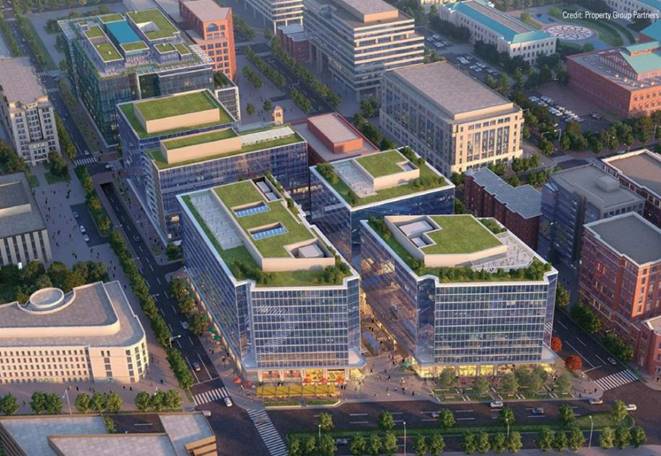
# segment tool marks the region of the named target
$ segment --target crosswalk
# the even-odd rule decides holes
[[[92,157],[87,157],[75,159],[74,158],[73,162],[75,166],[82,166],[92,164],[97,162],[97,161],[96,157],[90,156]]]
[[[604,391],[620,387],[629,383],[633,382],[638,381],[638,377],[635,373],[628,369],[622,371],[600,378],[595,381],[599,387],[603,389]]]
[[[248,414],[254,423],[271,456],[287,456],[288,451],[280,435],[273,424],[270,418],[264,409],[257,410],[251,409],[247,409]]]
[[[193,395],[193,401],[197,407],[198,406],[211,402],[224,399],[224,398],[229,396],[229,394],[224,386],[223,387],[217,388],[201,393]]]

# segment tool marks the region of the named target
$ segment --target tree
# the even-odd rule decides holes
[[[149,393],[145,392],[138,392],[135,398],[135,405],[138,410],[144,412],[144,411],[148,411],[150,408],[150,400],[151,398]]]
[[[350,443],[349,448],[350,451],[353,456],[361,456],[365,454],[367,450],[367,441],[362,434],[358,434],[353,437]],[[291,451],[289,455],[291,456]]]
[[[557,377],[555,384],[555,389],[558,394],[563,395],[568,395],[571,389],[571,381],[567,373],[564,373]]]
[[[306,439],[303,446],[303,451],[304,455],[308,456],[312,456],[317,454],[317,442],[315,437],[314,436],[310,436],[306,438]]]
[[[303,456],[303,447],[302,447],[300,439],[295,437],[291,437],[293,438],[290,438],[289,443],[288,456]]]
[[[249,102],[246,106],[246,111],[248,115],[253,115],[255,112],[255,107],[250,103]]]
[[[575,355],[569,355],[565,360],[565,365],[569,370],[573,371],[577,371],[582,369],[582,360],[579,356]]]
[[[393,416],[390,412],[384,411],[379,415],[378,424],[380,429],[384,431],[388,431],[393,429],[395,425]]]
[[[83,414],[88,413],[91,409],[91,403],[90,396],[86,393],[81,393],[76,396],[74,403],[76,408],[78,412]]]
[[[571,450],[576,451],[584,445],[586,440],[584,435],[582,431],[577,427],[572,427],[569,433],[568,442],[568,446]]]
[[[568,441],[567,434],[563,431],[560,431],[556,432],[555,437],[553,443],[553,448],[557,451],[561,451],[568,447]]]
[[[420,434],[421,435],[418,435],[416,439],[415,446],[416,456],[424,456],[427,454],[428,450],[427,443],[426,439],[424,435]]]
[[[570,294],[566,287],[559,283],[556,290],[556,305],[562,309],[566,308],[570,301]]]
[[[438,378],[438,381],[441,388],[448,389],[455,387],[457,382],[457,379],[455,370],[451,368],[444,368],[441,372]]]
[[[508,428],[515,423],[515,418],[514,413],[512,409],[508,407],[504,407],[500,412],[499,414],[500,420],[503,424],[504,425],[508,427]]]
[[[557,353],[561,351],[563,346],[562,341],[559,336],[553,336],[551,340],[551,349],[555,352]]]
[[[521,435],[518,431],[512,431],[507,441],[507,450],[513,453],[517,453],[523,446]]]
[[[445,444],[443,436],[439,433],[434,433],[431,438],[429,445],[429,451],[432,456],[439,456],[443,452],[445,448]]]
[[[615,433],[615,442],[617,447],[621,449],[629,445],[631,440],[631,436],[630,431],[628,427],[624,425],[621,425],[616,428]]]
[[[473,384],[473,388],[478,395],[481,396],[486,396],[489,391],[490,387],[490,383],[486,377],[481,376],[477,378]]]
[[[166,394],[162,391],[157,391],[150,397],[149,406],[151,410],[158,412],[163,411],[166,407]]]
[[[394,455],[397,451],[398,447],[397,438],[395,434],[391,431],[387,431],[384,436],[383,443],[383,451],[386,455],[390,456]]]
[[[630,434],[631,444],[637,448],[642,445],[646,442],[646,434],[643,428],[639,426],[635,426],[631,429]]]
[[[8,416],[14,415],[19,409],[20,407],[17,401],[15,396],[10,393],[8,393],[0,398],[0,412],[5,415]]]
[[[451,410],[447,409],[443,409],[440,413],[438,419],[440,424],[443,429],[448,429],[452,428],[455,424],[455,419],[454,414]]]
[[[328,434],[323,434],[319,442],[319,450],[318,454],[321,456],[334,456],[337,451],[335,440],[332,435]]]
[[[53,393],[45,393],[45,413],[53,415],[61,413],[63,405],[61,397],[57,394]]]
[[[469,432],[464,435],[463,446],[463,448],[466,454],[471,454],[477,451],[477,440],[476,435],[470,432]]]
[[[621,423],[628,415],[628,411],[626,409],[624,402],[620,400],[616,400],[613,405],[611,409],[611,417],[613,422],[617,424]]]
[[[91,409],[97,413],[103,413],[106,409],[107,404],[105,395],[101,393],[97,392],[92,395],[90,403]]]
[[[568,426],[575,421],[575,415],[573,410],[570,406],[566,404],[562,404],[559,408],[559,413],[560,419],[564,426]]]
[[[321,431],[325,432],[329,432],[333,430],[334,426],[333,419],[332,417],[329,413],[323,412],[319,415],[319,424]]]
[[[115,392],[111,392],[106,395],[106,408],[107,412],[112,413],[116,413],[120,411],[122,407],[123,403],[121,396]]]
[[[492,440],[491,447],[492,451],[496,452],[497,453],[501,453],[505,451],[506,447],[506,438],[505,434],[499,432],[494,435]]]
[[[30,407],[35,414],[39,415],[45,413],[46,409],[46,400],[45,393],[41,392],[34,392],[31,397]]]
[[[477,451],[480,453],[486,453],[490,451],[491,447],[489,436],[487,432],[480,432],[477,439]]]
[[[502,376],[501,381],[501,388],[504,394],[511,396],[516,394],[519,389],[519,385],[518,381],[516,377],[513,373],[507,373]]]
[[[548,427],[544,427],[541,432],[538,439],[538,445],[541,450],[545,452],[551,450],[553,447],[554,437],[554,433]]]
[[[600,444],[601,448],[608,449],[613,448],[615,444],[615,434],[612,428],[606,427],[602,429],[600,437]]]
[[[165,408],[169,410],[180,410],[182,407],[182,400],[180,395],[178,391],[173,389],[169,389],[165,394]]]
[[[263,111],[266,112],[270,112],[273,108],[272,102],[268,99],[264,101],[263,106]]]
[[[381,438],[379,434],[375,432],[370,434],[368,446],[368,450],[370,454],[374,456],[379,456],[377,455],[381,454],[382,445],[383,447]]]

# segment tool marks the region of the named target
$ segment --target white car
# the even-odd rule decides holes
[[[588,401],[590,405],[601,405],[603,404],[603,400],[601,399],[592,398]]]
[[[228,407],[232,407],[234,405],[229,397],[225,397],[224,400],[225,405]]]
[[[501,401],[497,400],[495,401],[491,401],[489,405],[490,405],[490,408],[495,409],[503,408],[504,407],[504,403]]]
[[[82,234],[85,234],[86,233],[86,229],[82,224],[81,226],[80,224],[79,229]]]
[[[635,404],[627,404],[626,406],[625,404],[625,409],[630,412],[637,411],[637,405]]]
[[[86,233],[83,237],[85,242],[89,242],[90,240],[89,236]]]

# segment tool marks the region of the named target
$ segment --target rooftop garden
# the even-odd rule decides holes
[[[431,218],[440,226],[440,230],[429,232],[428,236],[436,243],[420,249],[426,254],[448,254],[471,253],[499,246],[501,243],[491,232],[488,228],[469,215],[455,215],[453,216],[432,216]]]
[[[141,50],[148,49],[148,47],[144,42],[140,41],[136,41],[134,42],[125,43],[121,44],[121,45],[124,50],[128,52]]]
[[[234,84],[225,74],[219,71],[214,73],[214,84],[216,88],[223,88],[233,86]]]
[[[370,218],[368,224],[402,261],[419,276],[430,275],[438,277],[440,283],[471,282],[491,282],[514,281],[542,281],[545,273],[551,271],[551,264],[534,257],[529,267],[510,270],[499,269],[495,272],[488,272],[483,270],[477,271],[469,267],[454,267],[428,268],[415,258],[395,239],[382,218]]]
[[[196,134],[166,141],[163,142],[168,149],[174,149],[186,147],[226,139],[237,136],[237,134],[230,128],[218,130],[200,134]]]
[[[373,154],[358,158],[356,160],[370,175],[376,178],[402,172],[404,170],[397,164],[409,160],[396,150],[390,150]]]
[[[171,52],[175,51],[175,48],[172,44],[168,43],[160,43],[155,46],[156,50],[160,53],[164,53]]]
[[[148,9],[150,10],[128,12],[128,15],[134,22],[140,26],[147,23],[153,23],[157,30],[147,31],[144,33],[150,40],[154,40],[169,37],[175,34],[177,30],[175,26],[157,9]]]
[[[88,38],[93,39],[91,38],[96,38],[104,36],[104,34],[100,26],[93,26],[88,29],[85,34]]]
[[[174,45],[175,49],[182,55],[186,55],[191,53],[191,51],[189,47],[182,43],[179,43]]]
[[[109,13],[111,14],[107,14],[99,16],[97,17],[102,21],[100,22],[107,23],[112,22],[119,21],[124,19],[122,15],[121,14],[113,13]]]
[[[401,153],[419,168],[420,172],[419,177],[406,184],[378,191],[376,194],[361,198],[336,174],[333,165],[329,163],[323,163],[316,166],[316,169],[339,195],[352,207],[358,207],[364,205],[387,200],[446,186],[448,183],[445,179],[434,171],[422,158],[418,157],[408,148],[402,148]]]
[[[242,246],[224,250],[217,239],[193,204],[189,195],[184,195],[183,200],[204,232],[234,276],[236,280],[252,280],[256,282],[257,287],[278,287],[340,285],[345,277],[352,273],[346,263],[336,256],[336,265],[322,270],[306,271],[276,272],[266,273],[261,270],[246,248]]]
[[[139,138],[143,139],[168,134],[175,134],[179,132],[184,132],[189,131],[194,128],[199,129],[207,128],[215,126],[220,126],[227,125],[230,121],[224,122],[225,118],[229,119],[229,115],[223,110],[221,110],[221,120],[199,125],[193,127],[189,126],[174,129],[162,132],[154,133],[150,134],[146,132],[137,118],[134,112],[133,103],[119,105],[120,109],[133,129],[135,131]],[[164,163],[168,164],[163,160]]]
[[[109,42],[104,42],[102,43],[95,44],[95,48],[103,60],[104,62],[108,62],[116,60],[121,60],[122,57],[118,50]]]
[[[139,110],[145,120],[152,120],[188,114],[196,112],[219,108],[219,104],[211,94],[206,91],[195,92],[176,95],[139,102],[134,104],[135,109]]]

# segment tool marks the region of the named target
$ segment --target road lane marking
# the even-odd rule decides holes
[[[201,364],[204,368],[206,372],[208,377],[211,377],[211,375],[206,365],[203,361],[199,353],[197,351],[196,354]]]
[[[568,329],[568,327],[563,323],[559,320],[556,320],[558,324],[564,328],[564,329]]]
[[[596,366],[592,368],[585,370],[584,373],[587,373],[594,370],[599,368],[603,366],[599,365],[597,366]]]
[[[455,413],[472,413],[475,411],[472,409],[464,409],[460,410],[456,410]]]
[[[583,345],[586,346],[587,344],[579,338],[576,338],[577,341]]]
[[[457,417],[456,420],[459,421],[463,421],[474,420],[477,418],[473,417]]]
[[[349,424],[366,424],[369,422],[367,421],[350,421]]]
[[[434,418],[422,418],[421,421],[424,422],[435,422],[438,420]]]
[[[595,357],[601,362],[605,365],[606,363],[599,355],[595,354]]]
[[[580,351],[573,346],[570,342],[566,341],[566,345],[570,347],[572,349],[582,358],[592,367],[594,367],[594,364],[589,361]]]
[[[368,413],[350,413],[349,416],[355,417],[360,416],[368,416]]]

